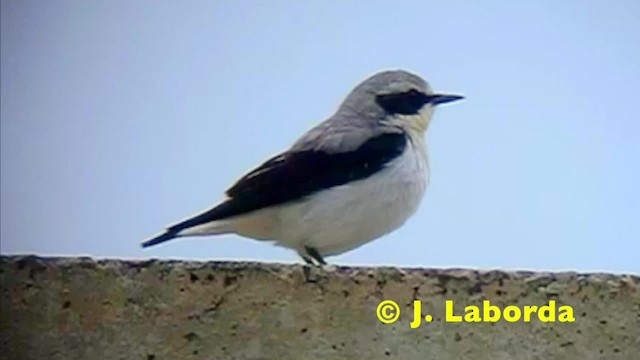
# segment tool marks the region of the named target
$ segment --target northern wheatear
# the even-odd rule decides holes
[[[325,264],[324,257],[346,252],[382,236],[398,228],[417,210],[429,181],[429,167],[424,136],[432,117],[435,106],[462,99],[459,95],[434,94],[428,83],[416,75],[405,71],[396,70],[377,73],[360,83],[345,99],[333,116],[308,131],[287,150],[269,159],[237,181],[226,193],[227,197],[215,207],[168,227],[164,232],[144,242],[142,246],[147,247],[180,237],[233,233],[253,239],[273,241],[278,245],[296,250],[307,263]]]

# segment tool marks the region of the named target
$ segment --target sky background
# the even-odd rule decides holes
[[[419,212],[398,231],[343,255],[328,259],[333,264],[634,272],[640,272],[640,21],[639,1],[370,1],[270,1],[268,6],[252,1],[1,1],[1,250],[3,254],[86,255],[101,258],[163,258],[299,262],[296,252],[232,235],[179,240],[144,250],[138,244],[165,226],[213,205],[236,179],[269,156],[285,149],[306,130],[330,116],[351,88],[377,70],[405,68],[426,78],[436,90],[463,93],[467,100],[439,108],[427,135],[430,151],[431,183]]]

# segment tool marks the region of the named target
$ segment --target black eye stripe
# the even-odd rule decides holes
[[[405,92],[379,95],[376,96],[376,102],[387,112],[391,114],[413,115],[418,113],[427,101],[427,96],[424,94],[414,89]]]

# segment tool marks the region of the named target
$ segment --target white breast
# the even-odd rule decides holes
[[[417,209],[421,201],[428,182],[428,165],[426,151],[423,141],[420,137],[409,142],[403,154],[388,164],[384,169],[368,178],[349,184],[322,191],[304,202],[285,206],[279,209],[277,217],[279,225],[274,237],[278,244],[300,250],[305,246],[313,247],[323,256],[338,254],[352,249],[386,234],[402,225]]]

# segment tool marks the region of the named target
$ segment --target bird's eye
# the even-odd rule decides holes
[[[380,95],[376,96],[376,101],[387,113],[392,114],[413,115],[417,114],[427,101],[426,95],[415,89],[412,89],[404,92]]]

